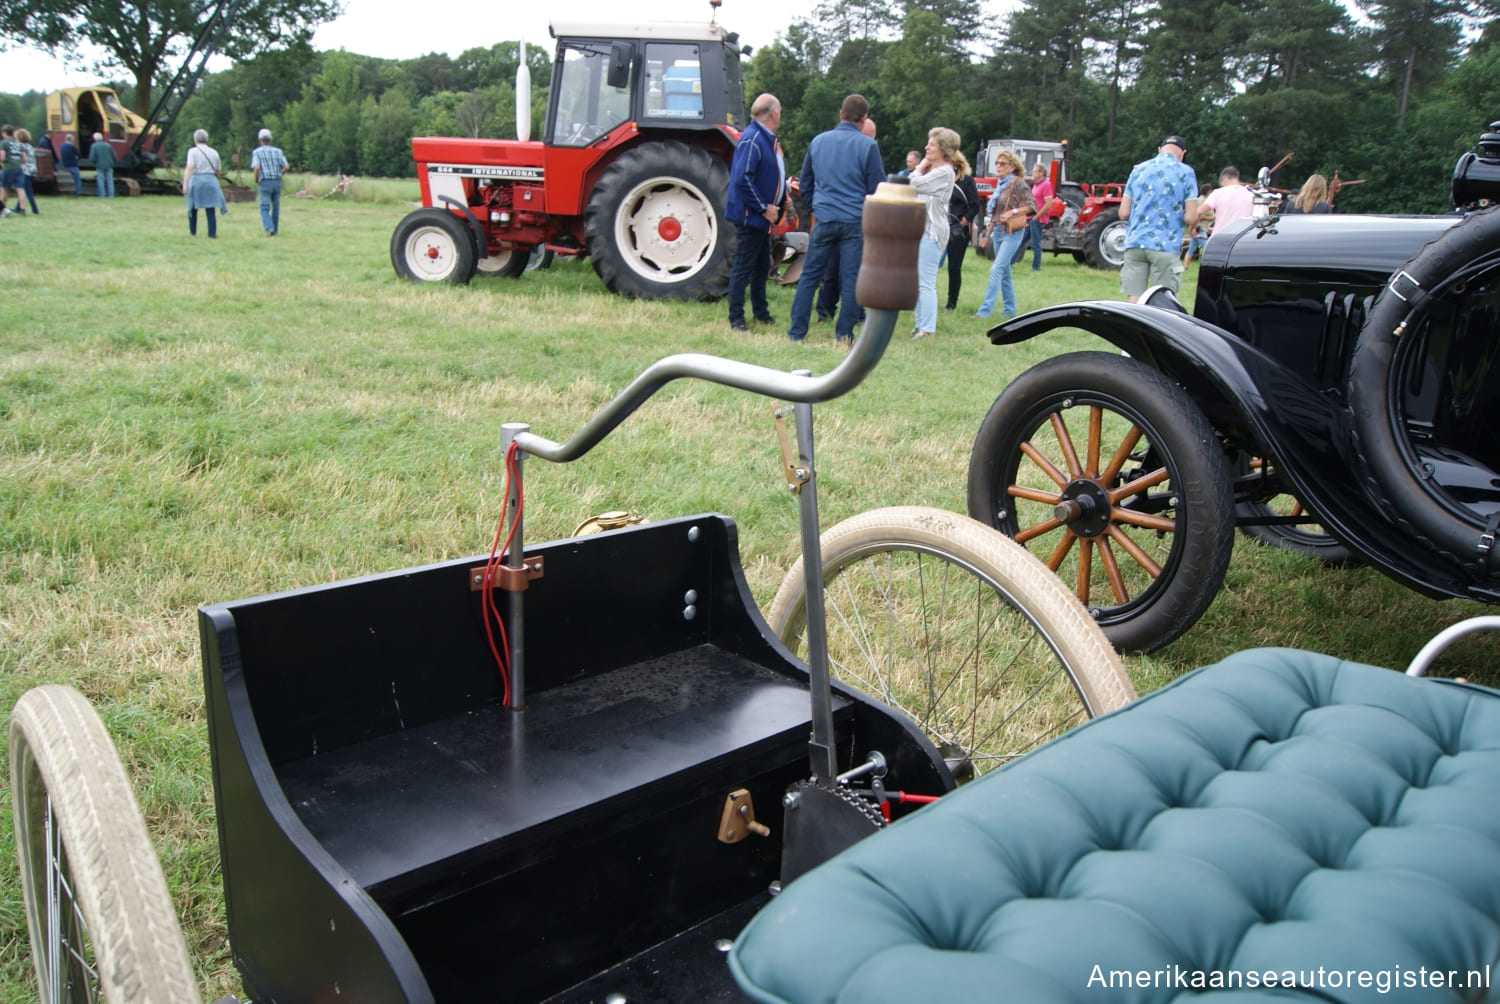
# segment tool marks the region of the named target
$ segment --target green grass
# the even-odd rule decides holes
[[[788,344],[781,327],[731,334],[722,304],[632,302],[606,295],[587,262],[567,261],[517,280],[476,279],[470,287],[425,287],[396,280],[387,256],[390,234],[414,192],[357,181],[373,198],[286,199],[280,237],[262,237],[254,204],[235,204],[216,241],[188,237],[180,199],[43,199],[41,216],[0,221],[0,279],[7,303],[0,338],[0,717],[26,689],[43,682],[69,682],[97,703],[134,777],[210,1000],[238,989],[224,933],[194,610],[199,605],[487,550],[501,500],[500,423],[521,420],[546,437],[564,440],[652,359],[677,351],[707,352],[822,374],[838,362],[828,326],[815,326],[805,346]],[[620,507],[658,518],[721,509],[739,521],[745,569],[763,604],[796,554],[795,505],[783,488],[768,402],[715,387],[675,383],[578,464],[527,466],[527,532],[533,541],[566,536],[584,516]],[[970,257],[960,311],[942,314],[935,339],[896,340],[876,373],[851,395],[818,408],[818,467],[824,526],[870,507],[914,502],[963,511],[968,452],[983,414],[1007,380],[1051,353],[1101,344],[1076,331],[1005,349],[991,347],[974,317],[988,263]],[[1479,608],[1427,600],[1364,568],[1332,569],[1240,541],[1223,590],[1198,626],[1159,656],[1126,660],[1143,690],[1246,646],[1304,646],[1385,665],[1403,665],[1431,632]],[[6,799],[0,828],[0,1002],[33,1001]],[[1078,298],[1119,298],[1116,278],[1058,258],[1016,274],[1022,310]],[[1467,643],[1447,668],[1479,676],[1495,663],[1493,643]],[[772,312],[785,323],[793,291],[773,289]],[[326,193],[335,179],[312,179],[309,191]]]

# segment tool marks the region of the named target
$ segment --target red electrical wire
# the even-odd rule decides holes
[[[511,482],[515,479],[517,499],[517,508],[508,534],[501,545],[507,513],[503,505],[482,580],[482,612],[487,640],[501,677],[502,687],[502,703],[509,707],[511,699],[508,639],[503,619],[495,599],[495,575],[501,564],[500,556],[509,550],[519,525],[524,504],[519,467],[518,446],[513,441],[506,452],[504,494],[508,506]],[[500,641],[497,647],[494,630],[499,631]]]

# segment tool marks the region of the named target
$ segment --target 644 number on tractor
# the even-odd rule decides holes
[[[738,36],[715,24],[586,25],[553,23],[557,46],[542,140],[528,140],[529,82],[518,86],[518,141],[418,136],[412,140],[423,206],[404,217],[392,236],[391,258],[398,275],[417,280],[465,283],[477,272],[514,277],[522,274],[534,253],[587,254],[608,289],[623,296],[654,299],[714,299],[725,293],[732,259],[732,233],[723,220],[729,161],[746,117]]]

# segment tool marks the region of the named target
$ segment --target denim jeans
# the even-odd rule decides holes
[[[81,172],[79,168],[75,166],[69,167],[63,169],[71,175],[73,182],[73,196],[78,198],[81,194]]]
[[[977,313],[980,317],[989,317],[993,311],[997,296],[1003,296],[1002,307],[1002,317],[1008,317],[1017,313],[1017,308],[1011,270],[1011,261],[1021,243],[1025,238],[1025,227],[1015,232],[1006,234],[995,247],[995,258],[990,273],[984,299]]]
[[[937,317],[937,274],[945,249],[934,240],[924,235],[919,244],[918,271],[918,295],[914,313],[914,326],[919,331],[930,334],[936,331]]]
[[[279,226],[279,207],[281,198],[282,184],[281,178],[262,180],[258,182],[259,202],[262,224],[266,233],[275,235]]]
[[[207,233],[209,238],[216,238],[216,209],[206,207],[204,211],[207,219]],[[190,235],[197,235],[197,210],[188,210],[189,230]]]
[[[110,169],[100,169],[96,171],[96,185],[99,198],[115,198],[115,189],[114,170]]]
[[[767,229],[736,223],[736,246],[730,274],[728,292],[728,321],[744,323],[745,318],[744,303],[747,284],[754,317],[763,318],[769,315],[766,289],[770,263],[770,236]]]
[[[836,337],[852,339],[860,308],[856,302],[857,276],[862,259],[863,239],[861,224],[856,221],[817,221],[811,234],[808,253],[794,298],[788,335],[795,341],[806,336],[815,297],[832,249],[837,246],[839,254],[841,300],[835,324]]]

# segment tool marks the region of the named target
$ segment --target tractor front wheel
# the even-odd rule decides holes
[[[645,144],[622,153],[600,177],[585,213],[585,232],[589,255],[600,278],[612,292],[632,298],[652,299],[713,300],[726,293],[731,262],[732,238],[723,223],[724,201],[728,186],[727,163],[705,149],[672,140]]]
[[[423,208],[408,214],[398,225],[393,234],[390,247],[391,260],[398,275],[413,280],[462,284],[469,282],[476,269],[477,254],[473,238],[465,225],[457,216],[443,209]]]

